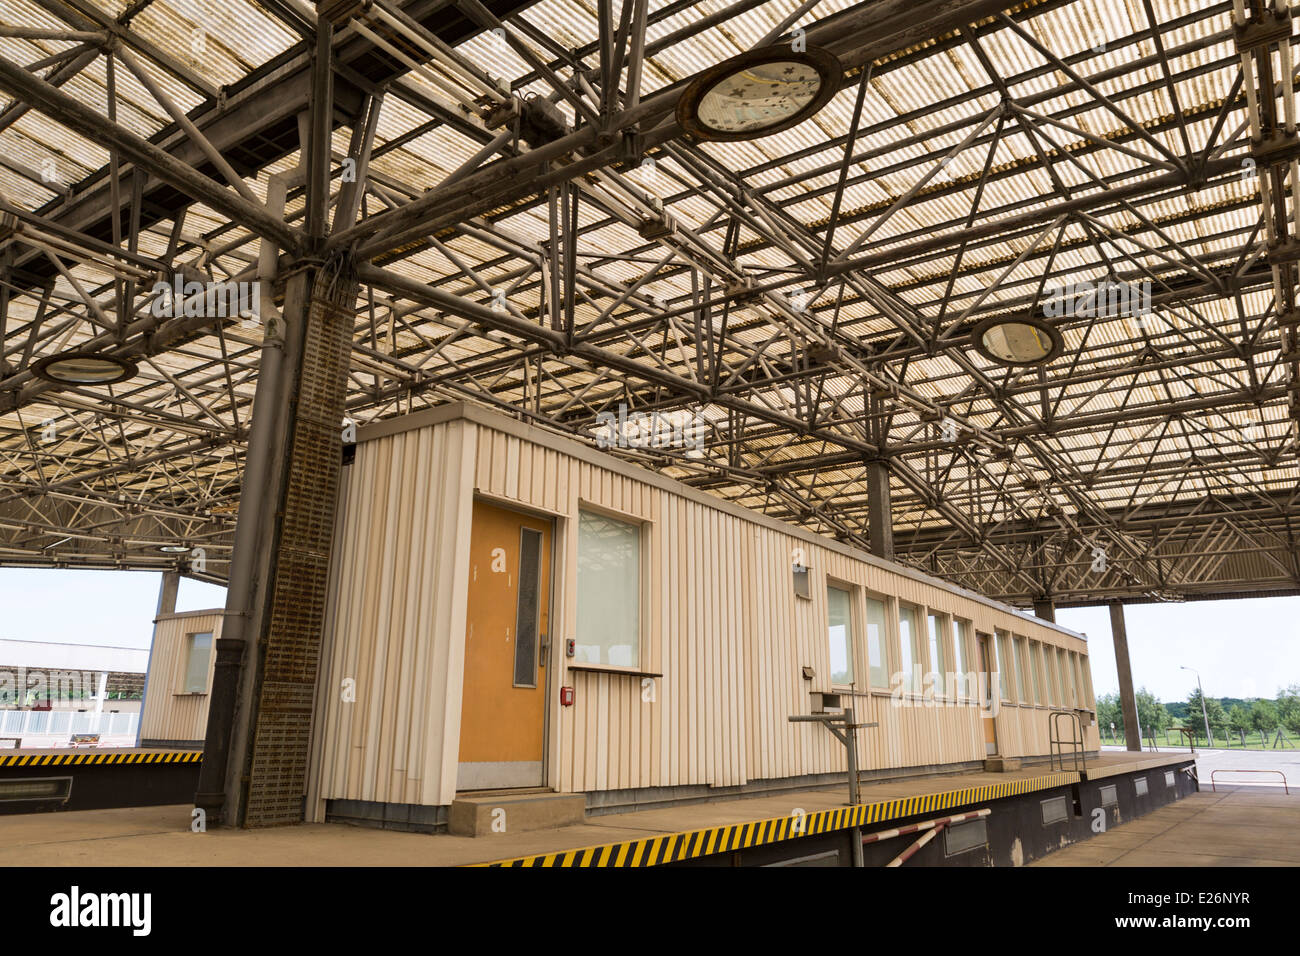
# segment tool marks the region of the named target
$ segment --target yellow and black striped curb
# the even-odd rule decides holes
[[[121,753],[70,751],[66,753],[50,754],[0,754],[0,767],[45,767],[79,765],[110,764],[118,765],[135,764],[190,763],[201,762],[202,751],[169,751]]]
[[[888,821],[1078,783],[1081,774],[1071,771],[989,785],[882,801],[808,813],[801,818],[792,815],[601,845],[475,864],[479,867],[646,867],[780,842],[784,840]]]

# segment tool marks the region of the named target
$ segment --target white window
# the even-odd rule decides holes
[[[575,659],[587,663],[633,667],[640,666],[640,638],[641,526],[587,511],[580,511],[578,526],[577,619],[576,626]]]
[[[1015,659],[1018,683],[1018,701],[1023,704],[1030,702],[1027,657],[1025,646],[1025,638],[1017,636],[1013,638],[1014,643]]]
[[[873,688],[887,689],[889,685],[888,663],[886,653],[887,616],[885,603],[870,597],[866,598],[867,615],[867,633],[870,674],[870,683]]]
[[[929,614],[929,628],[930,672],[934,674],[933,683],[935,695],[942,696],[946,694],[945,686],[945,679],[947,671],[946,655],[947,635],[946,616],[938,614]]]
[[[205,694],[208,690],[208,676],[213,644],[213,636],[211,632],[188,634],[185,653],[185,668],[181,693]]]
[[[969,675],[972,670],[969,647],[971,622],[953,619],[953,635],[954,653],[957,676],[957,691],[960,696],[972,696],[972,686]]]
[[[1040,674],[1042,665],[1041,658],[1041,644],[1037,642],[1030,642],[1030,648],[1029,661],[1032,684],[1032,699],[1035,704],[1047,703],[1042,690]]]
[[[836,685],[848,685],[853,683],[854,675],[852,655],[851,624],[851,596],[850,591],[829,584],[827,588],[830,656],[831,666],[831,684]]]
[[[998,684],[1000,699],[1010,701],[1012,693],[1013,666],[1009,646],[1009,636],[1005,631],[997,630],[996,635],[996,667],[998,674]]]
[[[915,608],[900,604],[899,613],[901,668],[903,687],[908,692],[921,693],[922,668],[924,659],[923,654],[922,636],[918,628],[917,612]]]

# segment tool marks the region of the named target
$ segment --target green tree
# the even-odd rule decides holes
[[[1152,735],[1163,730],[1168,726],[1169,716],[1162,704],[1157,700],[1153,694],[1143,687],[1135,695],[1140,726],[1144,735]]]
[[[1284,690],[1280,690],[1276,704],[1276,708],[1279,722],[1289,731],[1296,734],[1300,734],[1300,685],[1293,684]]]
[[[1251,729],[1250,713],[1240,704],[1234,704],[1227,712],[1227,727],[1234,734],[1239,735],[1243,732]]]
[[[1272,731],[1278,724],[1278,715],[1276,706],[1273,702],[1263,699],[1259,699],[1253,702],[1250,712],[1250,722],[1252,730],[1267,732]]]
[[[1200,691],[1197,689],[1192,691],[1188,698],[1188,726],[1198,728],[1204,733],[1204,723],[1208,717],[1211,734],[1217,738],[1225,737],[1227,726],[1227,714],[1221,702],[1217,699],[1206,697],[1203,711]]]
[[[1112,723],[1115,727],[1115,733],[1119,734],[1123,732],[1123,723],[1122,712],[1117,694],[1111,693],[1097,697],[1097,719],[1102,735],[1109,737]]]

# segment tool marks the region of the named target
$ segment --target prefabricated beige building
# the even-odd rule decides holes
[[[140,741],[143,746],[202,747],[205,738],[209,699],[212,685],[215,641],[220,638],[224,611],[215,609],[161,614],[156,618],[145,686],[140,729]]]
[[[354,460],[344,471],[318,691],[308,818],[323,821],[334,806],[447,807],[460,791],[517,786],[587,793],[590,807],[680,799],[830,780],[846,771],[844,748],[821,727],[787,720],[810,711],[814,692],[838,692],[872,728],[857,731],[862,769],[954,769],[975,766],[988,756],[1031,757],[1049,754],[1049,712],[1066,709],[1079,717],[1089,751],[1099,746],[1085,638],[944,582],[718,499],[585,446],[472,405],[450,405],[360,429]],[[997,703],[981,708],[978,673],[993,672]]]

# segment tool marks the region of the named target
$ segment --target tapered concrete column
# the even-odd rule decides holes
[[[270,342],[264,348],[264,373],[255,397],[252,433],[241,499],[223,633],[218,648],[197,804],[208,812],[208,824],[253,827],[302,823],[307,785],[308,752],[342,449],[342,426],[357,282],[340,262],[329,268],[303,264],[286,282],[282,355],[272,362]]]
[[[1055,607],[1054,600],[1049,596],[1034,602],[1033,607],[1034,614],[1041,619],[1055,623],[1055,615]]]
[[[1123,605],[1117,601],[1109,605],[1112,634],[1119,685],[1127,749],[1131,751],[1141,751],[1140,729],[1126,633]]]
[[[179,572],[173,571],[163,572],[155,618],[166,614],[171,614],[175,612],[180,576]]]
[[[871,553],[879,557],[892,560],[894,556],[892,532],[892,515],[891,496],[888,465],[882,461],[873,461],[866,464],[869,513],[868,542]]]

